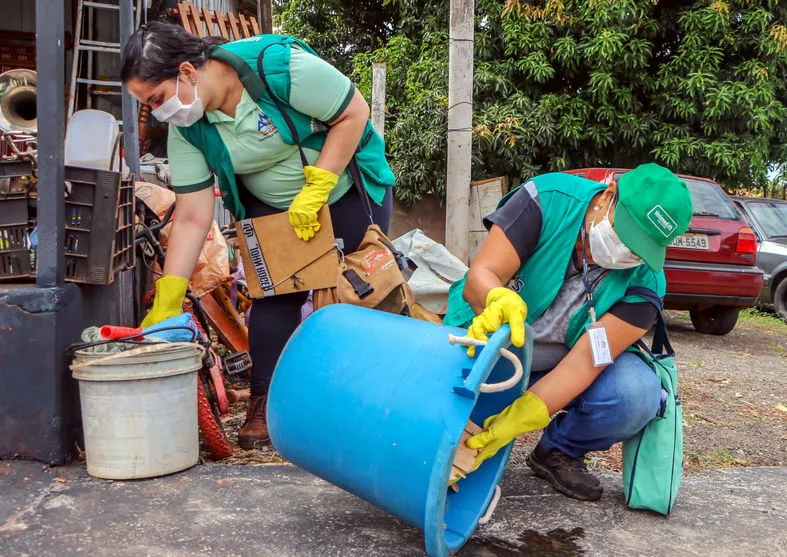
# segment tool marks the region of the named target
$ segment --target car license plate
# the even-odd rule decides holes
[[[709,250],[708,237],[706,234],[683,234],[674,238],[670,245],[672,247],[688,249]]]

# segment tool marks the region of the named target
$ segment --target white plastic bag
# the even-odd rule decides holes
[[[428,237],[419,228],[408,232],[392,241],[396,248],[401,251],[414,262],[417,268],[408,281],[416,297],[416,301],[427,309],[439,315],[444,315],[447,309],[448,291],[451,284],[464,276],[468,269],[466,265],[448,251],[446,247]]]

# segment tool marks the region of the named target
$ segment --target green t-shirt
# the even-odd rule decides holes
[[[234,119],[220,111],[206,111],[206,118],[214,124],[227,148],[236,174],[240,177],[243,184],[253,195],[265,203],[279,209],[286,210],[295,196],[304,186],[303,165],[296,145],[289,145],[283,142],[275,126],[244,89]],[[290,78],[291,84],[289,104],[296,110],[322,121],[331,122],[344,111],[355,91],[352,81],[321,58],[293,47],[290,64]],[[188,193],[212,187],[213,178],[203,153],[183,138],[177,127],[169,125],[168,154],[173,188],[176,193]],[[332,203],[342,197],[353,184],[348,173],[344,171],[327,202]],[[303,148],[309,163],[314,165],[319,155],[319,151]]]

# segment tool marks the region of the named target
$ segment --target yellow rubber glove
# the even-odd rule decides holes
[[[338,176],[326,170],[312,166],[304,166],[304,173],[306,183],[302,190],[295,196],[289,208],[289,222],[293,227],[298,238],[308,242],[319,231],[320,225],[317,221],[317,214],[320,209],[328,200],[330,193],[338,181]]]
[[[467,336],[482,341],[487,341],[487,334],[496,332],[504,323],[510,324],[512,344],[517,347],[522,347],[525,340],[525,319],[527,315],[527,307],[523,299],[514,291],[504,287],[497,287],[489,291],[486,300],[486,306],[483,312],[474,318],[467,332]],[[475,346],[470,346],[467,353],[470,358],[475,356]]]
[[[490,458],[519,435],[545,427],[549,424],[550,416],[546,405],[537,395],[527,390],[524,394],[498,414],[491,416],[484,421],[484,431],[470,438],[466,442],[467,447],[474,449],[483,449],[476,458],[473,470],[477,469],[486,459]]]
[[[156,281],[156,292],[152,308],[140,325],[143,329],[156,324],[164,320],[181,314],[187,288],[189,284],[189,280],[175,275],[165,275]]]

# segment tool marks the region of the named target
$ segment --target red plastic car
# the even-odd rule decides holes
[[[692,198],[694,214],[687,232],[676,238],[668,249],[664,268],[667,281],[667,293],[665,297],[665,308],[689,311],[692,323],[697,331],[710,334],[725,335],[735,327],[740,309],[754,305],[763,285],[763,272],[756,267],[757,244],[755,235],[732,201],[717,183],[709,179],[684,175],[679,175],[688,185]],[[616,181],[628,169],[588,168],[566,171],[604,184]]]

